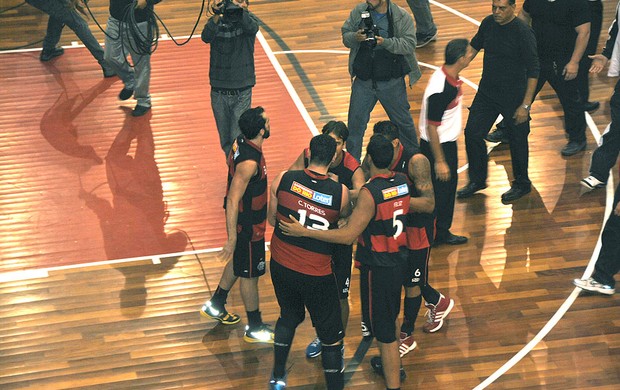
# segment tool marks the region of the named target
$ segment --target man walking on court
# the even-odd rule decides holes
[[[483,73],[478,90],[471,105],[469,115],[464,132],[469,167],[468,171],[469,183],[457,191],[457,198],[467,198],[487,187],[488,159],[485,138],[500,113],[504,117],[510,139],[510,148],[513,178],[510,190],[501,195],[502,203],[509,203],[522,197],[531,192],[531,182],[528,175],[528,163],[529,155],[528,136],[530,131],[529,112],[534,95],[540,69],[534,34],[530,27],[515,16],[515,0],[492,0],[492,14],[483,20],[476,34],[470,42],[472,49],[472,60],[480,50],[484,49]]]

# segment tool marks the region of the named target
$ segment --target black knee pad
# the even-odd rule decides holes
[[[344,345],[340,343],[336,345],[322,346],[322,362],[328,390],[339,390],[344,388]]]
[[[294,337],[296,329],[296,325],[292,326],[286,321],[281,318],[279,318],[276,324],[275,331],[274,340],[274,344],[282,346],[290,346]]]

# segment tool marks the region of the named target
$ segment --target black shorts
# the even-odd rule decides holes
[[[266,263],[265,260],[265,243],[264,239],[257,241],[251,241],[238,237],[238,239],[233,256],[233,270],[235,276],[245,278],[253,278],[261,276],[265,274]]]
[[[406,274],[406,278],[403,284],[404,287],[425,286],[428,282],[428,263],[430,255],[430,247],[416,250],[410,250],[408,256],[408,260]]]
[[[379,342],[384,343],[390,343],[396,341],[396,327],[395,322],[398,317],[400,311],[400,307],[402,286],[404,282],[406,264],[390,267],[376,267],[363,264],[360,269],[361,274],[360,277],[361,291],[366,291],[368,295],[361,298],[368,307],[368,315],[372,333]]]
[[[306,307],[309,313],[317,335],[324,344],[334,344],[343,339],[344,333],[341,317],[340,303],[334,275],[318,276],[306,275],[295,271],[281,265],[272,256],[270,264],[270,272],[277,300],[280,307],[280,318],[287,326],[295,328],[304,320]]]
[[[352,245],[342,245],[338,244],[334,246],[334,250],[332,258],[332,264],[333,272],[336,278],[338,289],[340,299],[346,299],[349,295],[350,282],[351,278],[352,254]]]

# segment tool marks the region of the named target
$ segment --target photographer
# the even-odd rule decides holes
[[[201,37],[204,42],[210,44],[210,63],[209,76],[211,87],[211,104],[219,135],[222,149],[227,156],[235,139],[241,134],[239,129],[238,122],[240,115],[251,107],[252,88],[256,83],[254,57],[254,48],[258,25],[254,17],[248,10],[249,0],[225,0],[210,8],[213,15],[206,24],[202,32]]]
[[[372,111],[377,101],[381,103],[391,121],[398,126],[401,140],[406,149],[419,150],[415,127],[411,114],[404,77],[408,74],[410,87],[420,78],[421,74],[415,55],[416,40],[415,29],[412,17],[406,10],[388,0],[368,0],[354,7],[341,29],[344,46],[350,48],[349,61],[349,72],[353,79],[348,117],[350,135],[347,141],[347,151],[360,161],[364,133]]]

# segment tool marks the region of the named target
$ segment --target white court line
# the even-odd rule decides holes
[[[320,134],[317,128],[304,105],[285,72],[284,71],[267,42],[261,31],[258,31],[257,37],[273,66],[286,88],[307,125],[314,136]]]

